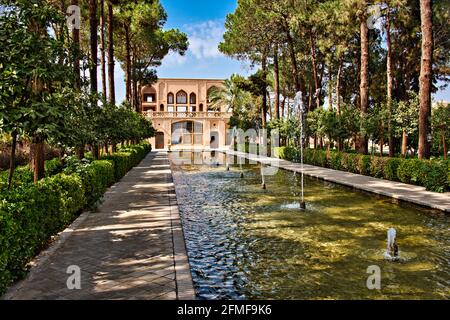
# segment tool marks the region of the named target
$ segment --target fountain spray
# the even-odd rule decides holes
[[[303,157],[303,153],[304,135],[303,131],[304,113],[304,107],[302,99],[302,92],[300,91],[296,93],[294,101],[298,108],[300,116],[300,152],[301,174],[301,198],[300,207],[301,211],[306,209],[306,204],[304,200],[304,176]]]
[[[389,228],[387,232],[387,249],[385,253],[385,258],[391,260],[397,260],[399,257],[398,246],[396,242],[396,229],[392,228]]]

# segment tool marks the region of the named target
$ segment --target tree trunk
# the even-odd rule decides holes
[[[91,58],[90,77],[90,81],[91,93],[95,94],[98,92],[97,75],[97,67],[98,63],[97,59],[98,59],[97,55],[98,39],[97,30],[98,32],[97,11],[97,0],[89,0],[89,6],[90,28],[90,48]]]
[[[286,37],[287,35],[288,48],[291,61],[293,67],[293,71],[294,83],[296,92],[299,92],[301,89],[301,85],[299,77],[299,72],[298,67],[295,50],[294,43],[294,41],[290,33],[288,28],[286,28]]]
[[[432,17],[432,5],[431,0],[420,0],[421,29],[422,33],[422,50],[420,78],[419,80],[420,86],[419,95],[420,101],[419,124],[419,146],[418,155],[419,159],[429,159],[430,155],[430,143],[427,138],[430,133],[431,99],[432,73],[433,36]]]
[[[17,141],[17,133],[18,132],[14,131],[12,133],[12,141],[10,159],[9,171],[8,182],[8,189],[10,189],[11,188],[13,176],[15,168],[16,151]]]
[[[267,91],[264,87],[262,101],[262,127],[265,128],[266,128],[267,120],[266,121],[267,111]],[[262,55],[262,66],[263,80],[266,81],[267,71],[267,57],[265,51]]]
[[[104,0],[100,0],[100,49],[101,55],[100,59],[101,67],[102,92],[106,100],[107,97],[107,93],[106,74],[106,67],[105,46],[105,33],[104,4]]]
[[[80,160],[84,159],[85,155],[85,148],[83,147],[79,147],[79,149],[78,147],[76,151],[77,153],[77,158]]]
[[[405,129],[404,131],[403,129],[402,138],[402,142],[401,155],[404,157],[406,157],[407,147],[407,140],[408,136]]]
[[[100,147],[97,145],[93,145],[92,148],[92,156],[93,156],[95,160],[99,160],[100,158]]]
[[[311,54],[313,73],[313,75],[315,87],[316,103],[316,107],[320,107],[320,92],[319,81],[317,71],[316,51],[316,47],[315,42],[313,38],[312,32],[310,32],[310,36]]]
[[[443,146],[443,156],[444,160],[447,160],[447,149],[445,135],[445,130],[443,127],[441,130],[441,134]]]
[[[361,53],[360,88],[360,108],[361,116],[365,117],[368,107],[368,82],[369,70],[368,66],[369,62],[369,32],[365,15],[361,19],[360,27],[361,37]],[[368,144],[367,137],[361,133],[358,140],[358,152],[362,154],[368,154]],[[364,0],[365,7],[367,6],[367,2]]]
[[[337,71],[336,82],[336,94],[337,112],[339,116],[341,113],[341,102],[340,91],[342,67],[342,58],[339,63],[338,72]]]
[[[39,136],[32,137],[32,142],[30,146],[30,167],[34,174],[34,181],[35,183],[44,177],[45,173],[45,168],[44,143],[43,139]]]
[[[132,99],[131,90],[131,79],[132,81],[131,72],[131,48],[130,41],[129,26],[125,24],[124,26],[125,34],[125,39],[126,55],[125,59],[126,65],[126,97],[127,101],[131,103]]]
[[[280,85],[279,80],[280,82],[279,71],[278,50],[278,45],[275,45],[274,48],[274,91],[275,95],[274,108],[275,119],[279,119],[280,117]]]
[[[328,69],[328,94],[329,106],[329,110],[332,110],[333,108],[333,94],[332,83],[332,79],[331,64]]]
[[[394,138],[392,126],[392,95],[393,87],[392,64],[392,54],[391,45],[390,22],[390,9],[388,6],[387,10],[386,21],[386,33],[387,55],[387,97],[388,119],[388,133],[389,153],[389,157],[394,157],[395,153],[394,146]]]
[[[109,96],[109,100],[111,104],[115,105],[116,101],[115,92],[115,85],[114,70],[115,66],[114,57],[114,44],[113,31],[114,33],[113,24],[113,6],[108,0],[107,7],[107,18],[108,40],[108,74]]]
[[[81,71],[80,66],[80,57],[76,56],[73,64],[74,72],[76,79],[76,88],[79,89],[81,88],[81,80],[80,75]],[[74,44],[77,55],[80,53],[80,30],[76,28],[72,28],[72,40]],[[76,0],[71,0],[71,5],[78,6],[80,1]]]

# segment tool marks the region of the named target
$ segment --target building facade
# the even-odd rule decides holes
[[[156,136],[150,140],[154,149],[189,149],[194,148],[211,149],[224,148],[227,144],[227,132],[229,120],[232,114],[225,106],[219,110],[213,109],[208,98],[210,91],[223,86],[223,80],[203,79],[160,79],[155,84],[143,87],[141,92],[142,104],[142,111],[147,118],[151,120],[156,131]]]

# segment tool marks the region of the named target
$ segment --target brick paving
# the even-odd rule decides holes
[[[28,276],[9,290],[1,299],[108,299],[194,299],[195,297],[185,246],[168,157],[166,152],[152,152],[136,167],[131,170],[122,180],[110,188],[105,195],[103,204],[99,207],[98,212],[84,213],[67,229],[63,232],[52,246],[38,256]],[[81,273],[81,289],[67,289],[67,279],[72,275],[67,273],[68,266],[79,266]]]

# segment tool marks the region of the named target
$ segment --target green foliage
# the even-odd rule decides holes
[[[402,161],[402,159],[396,158],[388,158],[385,165],[384,170],[384,178],[388,180],[397,181],[398,179],[398,175],[397,171],[399,166]]]
[[[44,178],[34,185],[32,172],[26,167],[17,168],[18,173],[16,177],[17,185],[10,190],[3,188],[5,173],[0,176],[0,227],[0,294],[2,294],[11,283],[25,275],[28,262],[45,246],[49,238],[71,223],[78,213],[84,208],[94,205],[104,193],[107,187],[116,181],[115,174],[116,160],[120,159],[128,169],[135,165],[152,149],[148,142],[121,149],[119,158],[112,157],[112,160],[89,161],[85,159],[81,161],[74,157],[66,157],[63,172]],[[47,162],[48,172],[61,170],[58,158]],[[126,173],[120,171],[121,176]]]
[[[114,182],[114,165],[112,162],[103,160],[89,162],[87,161],[79,161],[75,158],[73,158],[66,164],[68,165],[64,170],[65,173],[71,174],[75,174],[81,177],[83,184],[87,206],[90,207],[94,206],[104,193],[108,187]]]
[[[288,146],[284,146],[286,147],[278,147],[274,149],[274,157],[291,161],[296,161],[296,162],[300,161],[300,153],[296,148]]]
[[[421,160],[415,159],[404,159],[399,165],[397,171],[398,177],[400,182],[415,184],[419,185],[421,180],[420,178],[422,166],[421,165]]]
[[[448,183],[448,166],[445,161],[425,160],[421,163],[420,185],[424,186],[428,190],[438,192],[444,192],[447,187]]]
[[[331,153],[330,166],[331,168],[337,170],[341,170],[343,167],[343,154],[340,152],[333,152]]]
[[[60,159],[59,158],[55,158],[51,160],[47,160],[45,163],[45,170],[46,176],[52,176],[56,174],[61,172],[63,169],[63,164],[62,164]]]
[[[370,176],[378,178],[384,178],[385,176],[385,169],[388,158],[384,157],[379,157],[373,156],[372,158],[371,156],[370,169]]]
[[[151,146],[147,143],[142,143],[144,144],[130,146],[122,148],[116,153],[103,157],[104,160],[111,160],[114,164],[114,175],[116,180],[120,180],[126,173],[130,169],[137,164],[144,158],[147,153],[151,151]]]
[[[16,168],[13,180],[12,188],[14,188],[24,184],[32,183],[34,178],[33,173],[28,166],[22,166]],[[8,171],[4,171],[0,173],[0,192],[8,187]]]
[[[75,214],[81,210],[85,202],[82,181],[77,175],[58,174],[52,177],[42,179],[37,185],[25,185],[0,194],[0,244],[2,249],[0,256],[0,293],[4,292],[7,286],[15,280],[25,274],[27,264],[46,243],[49,237],[62,229],[73,220]]]
[[[443,155],[445,151],[444,150],[448,151],[450,144],[450,132],[447,128],[450,122],[450,105],[446,104],[439,102],[441,103],[437,103],[436,107],[432,109],[432,122],[433,144],[432,142],[433,153],[436,154]]]
[[[450,189],[450,161],[409,159],[382,157],[332,151],[328,159],[326,150],[306,149],[304,152],[304,163],[339,170],[395,181],[423,186],[428,190],[436,192],[444,192]],[[282,159],[297,162],[299,161],[299,150],[292,147],[281,147],[275,149],[276,156]]]
[[[357,157],[358,161],[357,165],[358,171],[359,174],[366,175],[370,175],[371,169],[371,157],[367,155],[360,155],[360,153]]]

